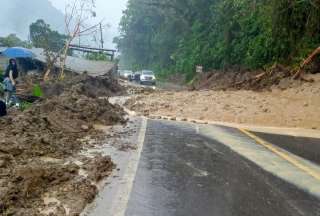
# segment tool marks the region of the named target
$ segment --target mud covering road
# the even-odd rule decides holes
[[[158,91],[147,93],[138,94],[127,101],[126,106],[129,109],[146,116],[167,116],[173,118],[193,119],[211,122],[224,122],[257,126],[267,126],[280,127],[299,128],[319,130],[320,126],[320,114],[319,110],[320,104],[319,96],[320,92],[320,74],[313,75],[314,83],[308,83],[296,84],[297,86],[283,90],[279,88],[275,88],[270,91],[265,91],[259,92],[255,91],[241,90],[235,91],[231,89],[217,90],[185,91]]]
[[[203,136],[197,125],[193,124],[171,122],[167,121],[149,120],[146,132],[144,145],[125,215],[130,216],[164,216],[210,215],[225,216],[245,215],[250,216],[269,216],[273,215],[282,216],[316,216],[320,215],[320,199],[264,170],[251,161],[236,153],[228,147],[216,140],[222,139],[218,131],[211,133],[212,137],[218,137],[214,139]],[[222,129],[240,138],[245,136],[233,129]],[[258,150],[257,155],[263,150]],[[267,165],[268,161],[262,161]],[[249,143],[250,139],[245,138]]]
[[[111,157],[98,152],[92,153],[89,150],[104,143],[108,138],[108,131],[102,131],[97,125],[110,126],[118,125],[122,127],[126,123],[125,114],[121,107],[110,104],[107,98],[98,98],[103,92],[88,92],[84,87],[105,83],[105,96],[108,97],[116,86],[99,78],[93,78],[86,76],[81,76],[74,82],[69,82],[62,92],[55,94],[60,85],[48,86],[53,92],[23,111],[9,111],[9,115],[0,119],[0,215],[31,216],[41,216],[52,215],[56,216],[79,215],[88,203],[92,202],[98,192],[97,184],[111,173],[116,166],[112,161]]]

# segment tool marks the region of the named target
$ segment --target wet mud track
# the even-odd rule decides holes
[[[129,216],[186,216],[190,215],[209,216],[269,216],[273,215],[282,216],[288,216],[303,215],[316,216],[320,215],[320,204],[319,199],[300,189],[263,170],[259,166],[236,153],[225,145],[213,139],[203,136],[196,125],[164,121],[149,120],[146,131],[142,153],[125,214]],[[230,133],[236,133],[236,131],[230,129]]]

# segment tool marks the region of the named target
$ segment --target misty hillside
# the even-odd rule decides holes
[[[64,18],[63,13],[58,10],[47,0],[1,0],[0,6],[1,10],[0,15],[0,36],[5,36],[11,33],[16,34],[23,39],[27,39],[29,30],[29,25],[33,22],[40,18],[43,19],[52,26],[53,29],[58,30],[62,32],[64,29]]]

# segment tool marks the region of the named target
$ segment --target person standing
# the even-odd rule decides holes
[[[4,86],[5,96],[5,102],[7,106],[10,106],[12,104],[16,105],[17,107],[19,104],[16,95],[16,79],[17,79],[19,75],[16,60],[14,59],[10,59],[9,62],[9,64],[4,75],[4,81],[3,81],[5,88]]]
[[[0,101],[0,117],[2,117],[6,115],[7,115],[6,106],[6,105],[1,99]]]

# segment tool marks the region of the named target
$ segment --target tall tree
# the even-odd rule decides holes
[[[49,25],[44,22],[44,21],[40,19],[30,25],[30,36],[33,46],[37,48],[43,48],[47,63],[47,69],[45,73],[44,78],[46,80],[48,80],[49,76],[63,49],[66,39],[67,41],[67,36],[61,34],[56,31],[52,30]]]
[[[122,54],[122,59],[129,64],[141,67],[149,67],[164,71],[185,73],[189,79],[193,78],[196,64],[201,64],[207,69],[219,69],[227,67],[240,66],[254,69],[264,67],[277,62],[291,65],[299,62],[311,51],[320,45],[320,4],[319,0],[235,0],[129,0],[127,9],[124,13],[120,24],[121,36],[115,39]]]
[[[62,52],[60,56],[60,76],[59,74],[60,79],[64,79],[65,64],[67,59],[70,46],[75,39],[80,36],[84,34],[88,35],[94,33],[99,26],[100,23],[92,26],[87,26],[87,23],[90,18],[96,17],[96,14],[94,10],[95,6],[95,0],[69,0],[66,6],[65,11],[65,28],[68,36],[66,41]]]

